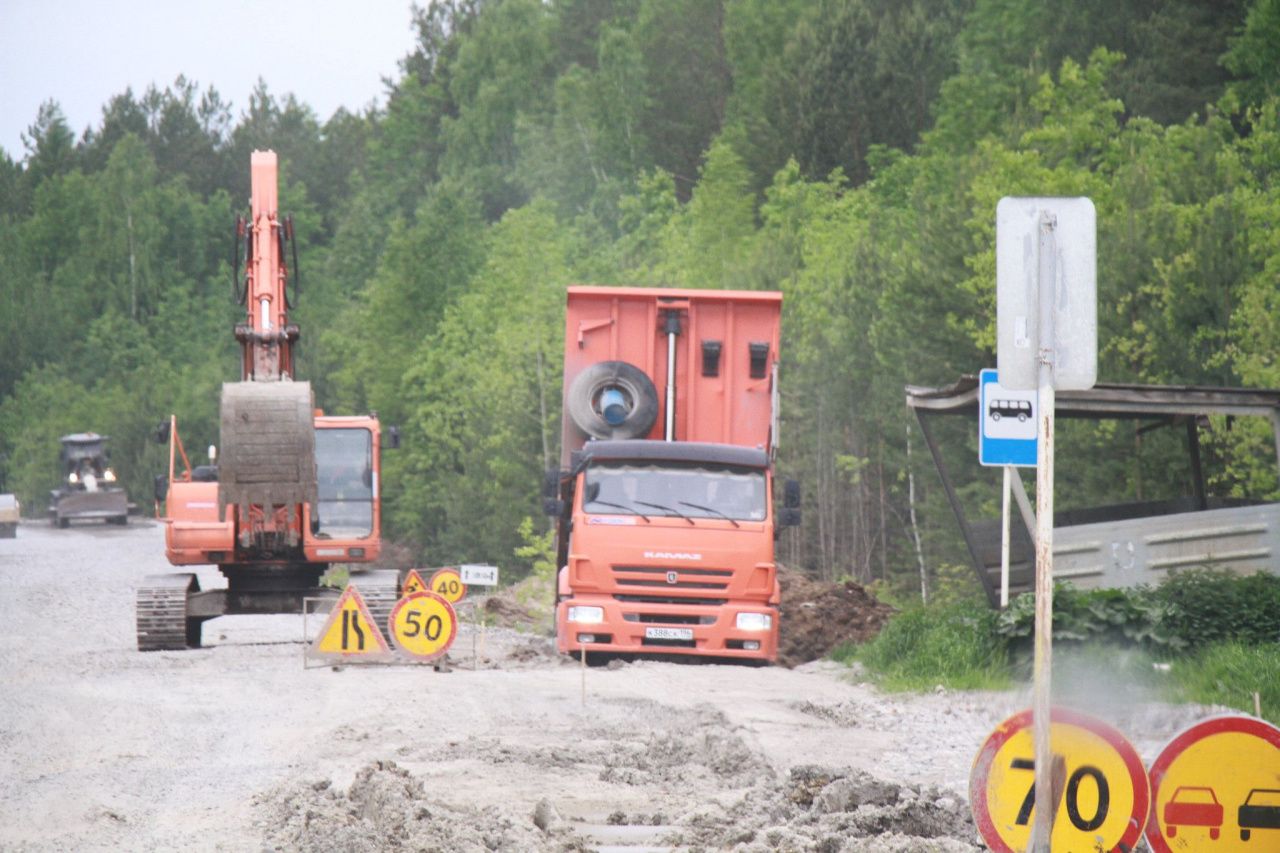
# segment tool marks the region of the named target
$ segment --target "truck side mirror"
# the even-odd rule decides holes
[[[382,446],[385,449],[398,449],[400,446],[400,431],[398,426],[388,426],[386,438]]]
[[[161,502],[165,500],[169,486],[169,481],[167,475],[161,474],[154,477],[154,497],[157,502]]]
[[[171,422],[167,420],[160,423],[154,431],[152,436],[154,441],[158,444],[167,444],[170,437]]]
[[[800,486],[798,480],[790,479],[784,482],[783,508],[778,512],[778,528],[798,526],[801,522],[801,512],[800,508],[801,498]]]
[[[545,471],[542,486],[542,493],[544,514],[557,518],[563,514],[565,507],[565,502],[560,499],[560,473],[558,469],[553,468]]]
[[[543,498],[559,498],[560,474],[559,470],[554,468],[547,470],[544,474],[544,478],[542,486],[542,494]]]

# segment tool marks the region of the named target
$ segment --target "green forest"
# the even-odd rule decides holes
[[[175,413],[188,450],[217,442],[219,383],[239,379],[232,223],[248,207],[250,151],[271,148],[281,157],[281,211],[293,215],[299,240],[300,370],[328,414],[373,412],[402,430],[402,448],[384,455],[386,532],[426,565],[491,561],[509,581],[529,572],[546,546],[539,497],[542,472],[558,460],[564,289],[580,283],[783,291],[781,475],[802,481],[804,524],[782,534],[780,560],[822,578],[872,582],[909,594],[963,592],[970,582],[958,528],[904,395],[904,385],[942,386],[995,363],[995,207],[1003,195],[1090,196],[1097,210],[1099,381],[1280,388],[1280,0],[598,0],[445,0],[414,9],[415,46],[377,107],[325,117],[261,81],[244,106],[189,78],[113,96],[96,126],[78,134],[51,100],[33,118],[20,157],[0,156],[0,480],[38,518],[58,477],[58,436],[88,429],[111,436],[113,465],[145,512],[167,451],[150,440],[156,424]],[[1064,423],[1058,439],[1058,506],[1190,494],[1179,429],[1139,436],[1124,422]],[[1202,452],[1212,494],[1280,499],[1270,425],[1216,419],[1202,429]],[[954,417],[940,432],[964,500],[975,515],[998,516],[1000,471],[977,466],[977,425]]]

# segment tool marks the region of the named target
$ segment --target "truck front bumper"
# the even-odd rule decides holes
[[[704,656],[769,661],[776,661],[778,645],[778,609],[763,602],[732,601],[716,606],[690,604],[619,601],[610,596],[576,596],[562,601],[557,605],[556,620],[557,649],[562,653],[575,654],[583,650],[611,654]],[[766,619],[769,627],[739,627],[743,621],[759,626]],[[740,620],[738,614],[752,614]],[[571,610],[576,619],[570,622]]]

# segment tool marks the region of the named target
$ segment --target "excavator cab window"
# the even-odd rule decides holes
[[[316,430],[316,460],[318,495],[318,535],[338,539],[367,537],[373,533],[373,493],[372,434],[365,428],[326,428]]]

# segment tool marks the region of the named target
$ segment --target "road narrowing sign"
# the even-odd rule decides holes
[[[1062,789],[1052,827],[1051,848],[1056,851],[1111,851],[1132,850],[1140,839],[1149,814],[1150,792],[1147,775],[1138,754],[1121,733],[1104,722],[1073,710],[1056,707],[1051,710],[1050,738],[1055,759],[1062,758]],[[975,760],[970,779],[970,802],[975,822],[986,844],[997,853],[1020,853],[1028,848],[1032,831],[1035,800],[1035,768],[1031,710],[1026,710],[1001,723],[984,743]]]
[[[309,649],[309,654],[321,656],[337,656],[345,659],[358,658],[369,661],[383,659],[391,657],[391,651],[384,636],[372,617],[356,587],[348,586],[331,609],[329,617]]]
[[[430,581],[430,590],[444,598],[452,604],[456,604],[465,596],[467,589],[461,578],[459,571],[454,567],[441,568],[433,574]]]
[[[401,596],[402,598],[417,592],[427,590],[428,586],[416,569],[411,569],[404,580]]]
[[[1210,850],[1220,852],[1280,850],[1280,729],[1261,719],[1245,715],[1229,714],[1205,719],[1184,729],[1167,744],[1150,767],[1151,809],[1145,837],[1155,853]]]
[[[430,660],[444,655],[454,641],[457,630],[456,615],[450,602],[430,590],[418,592],[400,599],[391,612],[389,625],[393,639],[398,647],[406,653],[424,660]]]

